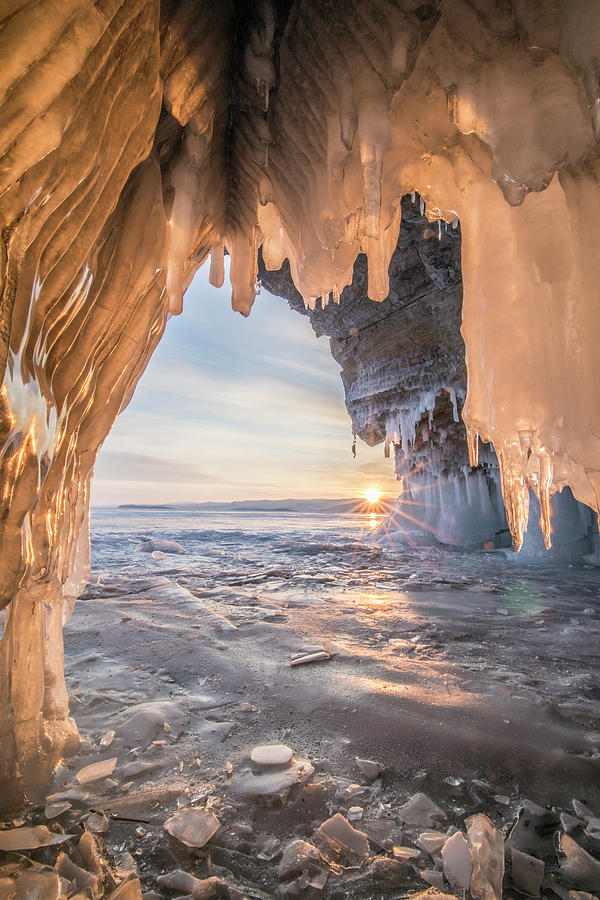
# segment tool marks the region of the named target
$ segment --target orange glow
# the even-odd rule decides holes
[[[375,488],[371,488],[362,492],[369,504],[376,504],[380,499],[382,495],[382,492]]]

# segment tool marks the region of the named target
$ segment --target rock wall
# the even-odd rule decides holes
[[[355,434],[371,446],[383,444],[386,458],[393,452],[400,497],[384,528],[422,540],[431,539],[461,546],[480,546],[487,540],[505,544],[508,531],[499,492],[498,465],[493,450],[484,449],[478,470],[470,467],[465,427],[460,415],[467,391],[464,343],[460,333],[462,298],[459,225],[431,224],[423,214],[423,201],[416,194],[402,199],[402,226],[389,269],[389,296],[379,303],[369,300],[367,263],[364,254],[356,259],[352,283],[341,292],[339,303],[307,307],[294,285],[287,263],[279,271],[269,272],[260,258],[259,275],[262,287],[287,299],[292,308],[308,317],[317,336],[329,335],[332,355],[339,362],[347,407]]]
[[[401,232],[389,267],[390,293],[380,304],[368,299],[366,259],[361,254],[355,263],[353,279],[340,296],[339,303],[307,307],[294,285],[287,263],[276,272],[268,271],[259,257],[260,286],[286,299],[293,310],[308,317],[316,336],[329,335],[332,355],[340,365],[347,409],[356,435],[371,446],[382,444],[387,457],[394,450],[394,464],[399,483],[399,497],[383,528],[393,542],[430,540],[461,547],[509,548],[510,537],[503,506],[498,461],[491,445],[482,446],[477,467],[470,466],[465,426],[460,415],[468,389],[464,343],[460,334],[462,297],[459,225],[431,225],[423,214],[420,196],[403,197]],[[576,563],[597,549],[596,517],[566,489],[552,498],[553,540],[550,557]],[[526,557],[547,559],[536,496],[529,498],[535,511],[521,550]]]

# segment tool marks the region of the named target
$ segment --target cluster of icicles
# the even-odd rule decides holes
[[[469,392],[463,412],[472,464],[477,463],[477,438],[493,443],[498,457],[508,522],[517,550],[527,526],[530,488],[539,498],[546,545],[550,545],[550,496],[568,483],[577,498],[597,510],[600,475],[600,404],[596,387],[600,265],[592,237],[600,227],[600,170],[596,153],[599,118],[600,7],[585,2],[560,3],[541,12],[535,4],[493,5],[476,13],[474,5],[455,0],[430,14],[378,4],[376,16],[358,1],[317,14],[311,3],[301,3],[278,48],[278,78],[271,67],[273,23],[263,3],[243,66],[248,89],[256,92],[255,110],[241,130],[245,150],[235,158],[250,189],[223,239],[212,246],[211,282],[222,284],[224,246],[231,256],[232,306],[247,316],[254,300],[258,249],[268,270],[278,269],[288,258],[294,282],[309,308],[338,299],[351,280],[357,254],[368,256],[368,297],[379,302],[389,294],[388,269],[401,226],[401,197],[417,190],[429,221],[462,225],[463,324]]]

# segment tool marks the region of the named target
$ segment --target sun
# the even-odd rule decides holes
[[[376,489],[372,488],[362,492],[369,504],[376,504],[382,496],[382,492]]]

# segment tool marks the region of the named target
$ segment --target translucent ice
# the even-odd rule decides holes
[[[426,795],[422,793],[417,793],[404,805],[398,808],[397,815],[400,820],[408,825],[418,825],[432,828],[436,825],[446,821],[447,817],[443,810]]]
[[[329,856],[335,861],[341,861],[346,864],[354,864],[364,861],[370,853],[369,843],[366,834],[353,828],[341,814],[337,813],[319,826],[314,835],[314,841],[321,852]]]
[[[202,848],[217,831],[220,826],[220,822],[213,813],[194,808],[187,808],[178,811],[164,823],[164,827],[167,832],[190,848]]]
[[[470,889],[471,895],[478,900],[502,900],[502,887],[504,871],[504,842],[502,834],[484,814],[478,814],[466,819],[467,836],[473,867]]]
[[[26,826],[0,831],[0,849],[8,852],[32,849],[62,843],[74,836],[67,834],[58,834],[50,831],[46,826],[39,825],[30,827]]]
[[[449,883],[456,886],[463,891],[468,891],[473,867],[469,850],[469,845],[461,832],[457,832],[446,840],[441,851],[444,873]]]

